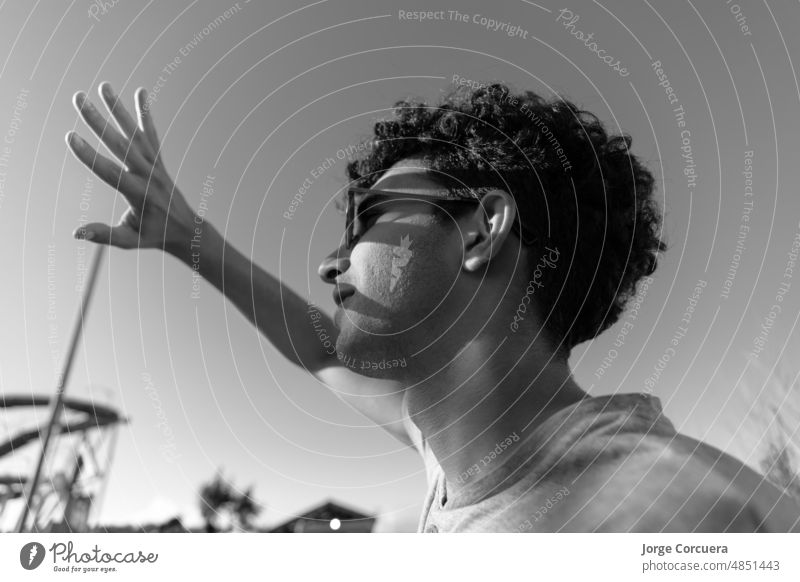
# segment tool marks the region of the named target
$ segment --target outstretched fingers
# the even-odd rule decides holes
[[[137,127],[136,123],[112,89],[110,83],[106,82],[102,82],[98,88],[98,92],[105,106],[116,122],[123,134],[129,139],[133,140]]]
[[[106,107],[111,114],[126,137],[134,143],[140,150],[145,159],[151,164],[155,163],[157,151],[157,143],[154,145],[144,130],[137,125],[137,121],[130,115],[122,102],[114,92],[109,82],[102,82],[98,90]],[[138,103],[136,106],[138,111]]]
[[[147,92],[143,87],[139,87],[135,94],[135,101],[140,130],[141,130],[152,149],[154,154],[154,160],[161,164],[161,157],[160,153],[161,149],[159,139],[150,112],[150,105],[147,101]]]
[[[133,205],[142,207],[145,196],[145,187],[140,179],[126,171],[111,160],[100,154],[89,144],[84,141],[76,132],[67,132],[66,141],[69,148],[78,159],[103,181],[120,192]]]
[[[129,139],[121,134],[117,129],[104,118],[83,92],[77,92],[73,97],[73,104],[86,124],[114,156],[130,168],[135,169],[144,174],[149,174],[152,164],[148,163]]]

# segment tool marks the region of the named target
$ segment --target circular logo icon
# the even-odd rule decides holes
[[[43,545],[37,542],[30,542],[23,546],[20,552],[20,562],[23,568],[27,570],[32,570],[38,567],[43,561],[45,557],[45,549]]]

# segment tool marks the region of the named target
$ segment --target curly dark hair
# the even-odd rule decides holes
[[[474,187],[498,187],[513,195],[525,230],[537,233],[539,248],[529,253],[532,270],[545,245],[559,249],[559,267],[544,269],[534,297],[548,334],[561,357],[567,358],[573,346],[593,338],[616,322],[636,290],[637,281],[655,272],[658,253],[668,248],[660,238],[661,214],[654,198],[654,176],[630,150],[632,139],[627,135],[609,135],[597,116],[558,96],[548,101],[530,90],[515,94],[504,83],[475,88],[459,87],[444,95],[436,106],[416,100],[402,100],[395,104],[392,117],[378,121],[361,151],[347,166],[348,177],[361,187],[371,187],[392,164],[407,158],[419,159],[434,172],[432,177],[447,187],[459,183]]]

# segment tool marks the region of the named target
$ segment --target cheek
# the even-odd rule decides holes
[[[361,277],[365,296],[391,314],[399,314],[412,319],[426,316],[448,293],[459,270],[460,262],[457,257],[451,257],[447,250],[446,243],[441,236],[421,237],[404,241],[397,235],[397,244],[386,244],[365,246],[363,259]]]
[[[371,299],[380,305],[387,305],[387,300],[389,296],[389,289],[392,269],[393,247],[388,245],[371,245],[367,252],[367,256],[364,257],[363,282],[363,288]]]
[[[452,284],[455,271],[453,261],[449,260],[441,245],[431,241],[420,241],[415,253],[405,265],[401,266],[402,260],[395,263],[390,282],[388,294],[388,300],[396,305],[403,306],[417,312],[423,311],[427,314],[432,309],[445,297]]]
[[[457,248],[448,247],[445,236],[417,236],[405,245],[401,243],[401,236],[397,236],[397,244],[364,243],[357,246],[351,256],[351,282],[358,287],[357,296],[347,303],[346,313],[340,315],[340,334],[337,340],[337,350],[352,354],[361,359],[376,359],[408,354],[412,346],[420,346],[428,342],[432,333],[444,323],[440,303],[450,290],[460,270],[460,256]]]

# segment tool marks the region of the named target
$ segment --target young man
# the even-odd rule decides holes
[[[199,269],[290,361],[304,367],[351,405],[423,455],[430,484],[418,530],[426,532],[631,531],[800,531],[800,507],[760,475],[721,451],[676,432],[655,397],[631,392],[592,398],[574,382],[567,361],[572,347],[601,333],[618,319],[640,279],[653,273],[664,243],[659,240],[660,216],[653,198],[653,177],[629,151],[630,137],[608,135],[596,117],[563,100],[546,101],[531,92],[514,94],[501,84],[454,91],[436,105],[398,102],[393,118],[376,123],[373,139],[347,167],[352,186],[343,195],[347,222],[341,245],[322,261],[318,274],[333,287],[337,309],[333,320],[239,253],[207,222],[202,222]],[[90,223],[75,236],[123,248],[162,248],[189,265],[197,263],[188,245],[198,226],[193,212],[170,178],[159,156],[159,142],[141,88],[136,93],[138,126],[104,82],[99,93],[118,126],[118,132],[78,92],[74,102],[85,122],[128,170],[101,156],[71,132],[66,139],[75,156],[126,197],[129,207],[118,226]],[[318,341],[319,328],[335,335],[335,346]]]

